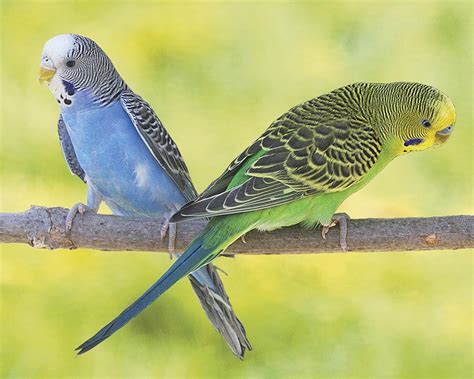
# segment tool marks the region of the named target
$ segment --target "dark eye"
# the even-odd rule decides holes
[[[431,124],[428,120],[424,119],[425,120],[421,120],[423,121],[421,122],[423,126],[427,128],[431,126]]]
[[[76,63],[74,60],[70,60],[66,62],[66,66],[70,68],[74,67]]]

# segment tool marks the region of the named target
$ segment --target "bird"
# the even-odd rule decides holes
[[[97,213],[101,202],[105,202],[115,216],[150,217],[162,220],[164,227],[159,231],[162,239],[170,229],[170,249],[173,249],[176,227],[168,222],[170,217],[180,206],[194,199],[197,195],[186,165],[177,146],[149,104],[133,91],[124,81],[105,52],[90,38],[75,34],[62,34],[53,37],[45,43],[41,59],[39,78],[41,82],[45,82],[60,106],[58,133],[64,157],[72,174],[77,175],[87,186],[87,205],[79,203],[71,208],[66,219],[66,231],[70,231],[75,216],[87,211]],[[251,345],[247,338],[245,328],[235,314],[221,280],[214,266],[209,264],[189,274],[190,282],[207,316],[237,357],[243,359],[246,350],[251,350]]]
[[[323,235],[338,219],[335,213],[340,204],[349,196],[367,184],[395,157],[441,145],[446,142],[454,129],[455,109],[449,97],[433,87],[417,83],[397,82],[393,83],[356,83],[347,85],[293,107],[281,116],[254,142],[239,155],[215,181],[195,199],[185,205],[170,218],[171,222],[205,218],[210,219],[205,228],[188,246],[185,251],[175,262],[148,290],[117,317],[79,347],[80,352],[87,351],[112,335],[184,276],[211,262],[231,244],[251,230],[268,231],[287,226],[298,224],[308,227],[323,226]]]

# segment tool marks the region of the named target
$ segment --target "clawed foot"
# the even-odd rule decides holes
[[[170,258],[171,260],[173,257],[173,253],[175,249],[176,241],[177,228],[176,224],[167,222],[166,220],[163,225],[160,232],[161,241],[163,241],[168,233],[168,250]]]
[[[66,217],[65,230],[66,234],[68,234],[71,232],[73,221],[76,216],[78,213],[82,216],[85,212],[90,211],[95,212],[94,210],[90,208],[86,205],[82,203],[78,203],[71,207]]]
[[[347,223],[350,218],[346,213],[340,213],[338,214],[334,214],[331,223],[323,226],[322,233],[322,238],[325,239],[327,234],[332,227],[339,225],[340,231],[340,244],[341,248],[344,252],[348,252],[347,241]]]

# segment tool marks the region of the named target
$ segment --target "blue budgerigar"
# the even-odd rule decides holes
[[[182,205],[196,198],[196,192],[183,159],[177,147],[148,103],[131,90],[117,72],[109,58],[97,44],[87,37],[73,34],[64,34],[53,37],[45,44],[41,60],[40,80],[46,82],[60,106],[58,131],[64,156],[72,173],[80,177],[87,185],[87,205],[77,204],[70,210],[65,227],[70,230],[75,213],[88,210],[96,212],[103,200],[116,215],[160,218],[165,226],[160,232],[162,236],[166,233],[169,219]],[[235,355],[243,358],[246,349],[251,349],[244,327],[235,315],[221,281],[214,267],[210,264],[189,275],[192,286],[211,322],[222,335]],[[170,240],[173,241],[174,224],[169,224]],[[82,353],[90,349],[82,347],[78,353]]]

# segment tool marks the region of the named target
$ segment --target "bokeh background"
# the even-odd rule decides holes
[[[469,1],[427,2],[258,2],[42,1],[1,0],[1,212],[19,212],[32,205],[69,206],[85,199],[85,187],[79,179],[71,176],[63,160],[56,132],[57,105],[47,89],[38,85],[37,74],[43,43],[55,34],[71,32],[87,35],[101,44],[129,85],[151,103],[182,151],[198,190],[204,189],[240,151],[261,134],[271,121],[295,104],[351,82],[417,81],[433,85],[450,94],[458,110],[456,131],[445,148],[399,158],[361,192],[353,196],[341,208],[353,217],[425,216],[473,213],[473,113],[472,6]],[[76,358],[72,349],[89,337],[146,289],[170,264],[167,254],[135,253],[116,254],[92,251],[40,251],[21,245],[3,245],[1,255],[1,377],[358,377],[362,378],[393,377],[460,378],[472,375],[472,251],[395,254],[348,254],[220,258],[217,263],[230,275],[224,279],[234,307],[245,324],[254,349],[243,362],[236,360],[205,318],[186,280],[181,282],[115,336],[87,355]]]

